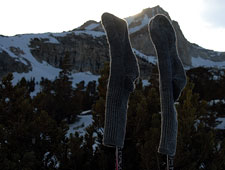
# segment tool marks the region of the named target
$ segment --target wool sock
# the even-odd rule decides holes
[[[178,101],[180,94],[185,86],[186,84],[186,76],[183,65],[178,55],[178,53],[176,45],[176,35],[175,30],[172,25],[168,18],[164,15],[160,14],[158,15],[157,15],[151,20],[155,28],[154,27],[155,31],[154,34],[151,34],[151,38],[153,42],[158,48],[158,49],[162,48],[164,50],[163,48],[167,47],[160,47],[160,44],[164,43],[162,42],[167,40],[168,44],[168,49],[167,49],[171,58],[172,75],[173,93],[174,101]],[[161,38],[162,40],[159,39]]]
[[[160,143],[159,148],[159,152],[163,154],[168,154],[166,155],[174,156],[176,151],[176,142],[178,125],[177,120],[177,115],[174,103],[179,97],[181,92],[186,84],[186,77],[184,69],[180,59],[179,58],[176,45],[176,35],[173,27],[169,20],[166,16],[160,14],[152,18],[149,24],[149,29],[150,37],[154,45],[155,49],[157,53],[158,61],[158,67],[160,75],[160,98],[162,114],[162,122]]]
[[[135,89],[134,82],[139,75],[139,69],[136,57],[133,52],[131,47],[129,38],[128,34],[128,30],[126,21],[108,13],[104,13],[102,16],[102,24],[106,33],[109,46],[110,58],[110,72],[108,84],[107,88],[106,101],[105,123],[104,128],[104,133],[103,144],[108,146],[112,146],[123,147],[124,143],[125,134],[126,128],[126,123],[127,115],[126,117],[127,107],[128,101],[130,93]]]

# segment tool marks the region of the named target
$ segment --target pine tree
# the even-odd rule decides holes
[[[33,151],[32,144],[32,136],[30,132],[31,123],[33,119],[33,115],[34,111],[31,98],[30,97],[30,91],[27,83],[24,78],[14,87],[11,82],[13,78],[12,74],[10,74],[4,78],[0,87],[1,95],[2,97],[0,102],[1,108],[1,118],[2,118],[0,123],[1,133],[0,141],[1,145],[0,150],[0,167],[3,169],[35,169],[39,167],[39,163],[38,159]],[[28,160],[32,161],[29,165],[26,161]]]
[[[107,86],[109,74],[109,63],[105,63],[104,67],[100,72],[101,76],[98,80],[99,84],[97,88],[98,93],[98,97],[99,97],[95,104],[93,106],[93,119],[96,133],[100,136],[102,136],[102,131],[104,126],[105,112],[105,104],[106,96]],[[98,142],[101,143],[101,141]]]
[[[214,147],[216,143],[215,138],[215,134],[213,128],[209,126],[208,121],[210,113],[206,109],[208,104],[204,101],[200,100],[198,94],[193,94],[192,92],[194,85],[189,81],[181,96],[179,102],[177,106],[179,125],[178,141],[177,148],[177,153],[175,163],[176,161],[176,167],[183,170],[198,169],[206,169],[209,165],[209,161],[215,156]]]
[[[94,157],[95,161],[97,162],[96,169],[104,170],[105,169],[114,169],[114,152],[115,152],[114,148],[112,148],[106,147],[102,145],[103,133],[104,124],[105,114],[105,105],[107,86],[109,74],[109,63],[105,63],[103,68],[100,72],[101,76],[98,80],[98,85],[97,89],[98,93],[98,99],[93,106],[92,110],[93,112],[93,125],[94,133],[95,133],[97,137],[96,140],[97,145]]]
[[[96,81],[90,81],[87,86],[84,94],[83,105],[83,109],[81,110],[90,110],[95,101],[97,100],[98,96],[96,89]]]
[[[42,91],[36,96],[34,102],[36,106],[39,110],[44,110],[51,115],[53,119],[57,121],[57,123],[60,123],[63,119],[67,119],[68,123],[70,123],[72,118],[72,115],[77,114],[76,109],[77,111],[76,103],[73,103],[73,96],[74,90],[72,86],[70,67],[70,60],[69,55],[67,52],[62,62],[62,69],[59,74],[59,75],[53,82],[49,80],[43,78],[40,84],[42,87]]]
[[[158,83],[156,83],[155,79],[150,79],[150,85],[143,88],[140,81],[137,85],[135,90],[131,95],[129,103],[128,114],[127,132],[126,137],[125,150],[126,148],[125,154],[127,162],[125,166],[129,169],[132,169],[132,166],[138,169],[157,169],[157,154],[156,156],[159,141],[160,131],[160,115],[159,113],[160,109],[159,98]],[[132,155],[132,152],[138,153],[139,154]]]

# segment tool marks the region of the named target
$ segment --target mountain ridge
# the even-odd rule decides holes
[[[157,7],[143,9],[142,12],[139,13],[135,15],[124,18],[127,21],[129,29],[131,39],[131,43],[134,48],[142,52],[146,55],[155,55],[154,49],[148,36],[147,25],[148,24],[150,19],[157,14],[163,14],[167,16],[171,21],[176,31],[176,33],[178,37],[178,50],[181,58],[184,64],[184,65],[191,66],[192,64],[192,57],[196,58],[199,57],[211,60],[215,62],[225,61],[225,52],[219,52],[212,50],[207,49],[199,46],[194,43],[189,42],[185,37],[177,21],[172,20],[168,12],[167,12],[159,6],[155,6]],[[84,29],[94,23],[95,25],[100,24],[93,29],[93,30],[98,31],[104,31],[102,28],[101,24],[102,23],[91,20],[86,22],[81,26],[80,25],[79,29]],[[134,37],[141,36],[146,37],[146,39],[144,42],[140,42],[139,39]],[[140,24],[137,22],[143,22],[145,19],[145,22]],[[135,26],[139,28],[135,30]],[[147,16],[149,18],[144,18]],[[142,34],[144,31],[144,35]],[[142,41],[144,39],[140,39]],[[131,21],[136,21],[134,22]]]
[[[16,76],[23,73],[23,75],[29,74],[32,78],[32,71],[35,77],[35,70],[41,73],[39,77],[53,78],[58,74],[61,62],[66,52],[69,54],[73,73],[86,72],[91,72],[92,74],[99,75],[101,69],[106,61],[109,61],[109,49],[104,31],[100,22],[89,20],[79,27],[70,31],[59,33],[26,34],[24,34],[13,36],[0,36],[0,78],[9,72],[14,72]],[[128,24],[131,43],[134,53],[137,55],[139,64],[141,69],[141,77],[144,79],[148,79],[151,74],[152,66],[156,64],[155,52],[151,41],[148,34],[148,30],[147,26],[151,18],[157,14],[163,14],[170,18],[169,14],[159,6],[151,8],[146,8],[136,15],[125,18]],[[205,61],[203,66],[216,67],[220,67],[225,68],[225,52],[218,52],[211,50],[205,49],[193,43],[191,43],[185,38],[177,21],[171,21],[176,31],[178,39],[178,51],[183,64],[188,68],[201,66],[202,60]],[[206,62],[210,63],[208,66]]]

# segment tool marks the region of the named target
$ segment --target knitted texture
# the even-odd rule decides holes
[[[186,77],[185,72],[177,51],[176,44],[176,35],[174,29],[172,25],[166,16],[160,14],[151,19],[149,26],[149,30],[150,36],[156,50],[158,59],[158,67],[160,75],[159,77],[160,85],[160,95],[161,109],[162,113],[161,120],[162,124],[161,129],[161,135],[159,147],[159,152],[163,154],[168,154],[166,155],[174,156],[176,151],[176,144],[177,134],[178,128],[177,115],[174,103],[179,98],[180,94],[184,87],[186,83]]]
[[[106,101],[105,121],[104,130],[103,144],[108,146],[112,146],[123,147],[124,143],[126,127],[126,121],[127,117],[126,115],[129,96],[132,91],[135,89],[134,82],[139,75],[139,69],[136,57],[133,52],[130,43],[126,21],[108,13],[104,13],[102,16],[102,24],[106,33],[109,46],[110,60],[110,72],[108,84],[107,88]]]

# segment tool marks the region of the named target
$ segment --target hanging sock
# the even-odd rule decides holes
[[[186,75],[181,61],[178,55],[177,46],[177,40],[175,31],[170,20],[164,15],[159,14],[152,18],[149,24],[149,31],[150,37],[155,48],[156,54],[157,52],[158,63],[160,91],[161,115],[161,134],[159,147],[158,151],[163,154],[170,155],[174,156],[176,152],[176,148],[178,127],[177,113],[175,107],[174,102],[178,100],[181,93],[183,89],[186,84]]]
[[[116,160],[116,170],[122,170],[122,148],[118,147],[116,147],[116,154],[115,152]]]
[[[102,16],[102,24],[107,36],[106,36],[109,47],[110,67],[110,71],[108,83],[107,88],[106,99],[105,122],[104,127],[104,131],[103,144],[106,146],[111,146],[123,147],[124,143],[126,128],[127,114],[128,102],[130,93],[134,91],[135,87],[135,81],[139,76],[139,68],[136,56],[135,55],[132,50],[128,33],[128,29],[126,21],[115,16],[109,13],[104,13]]]

